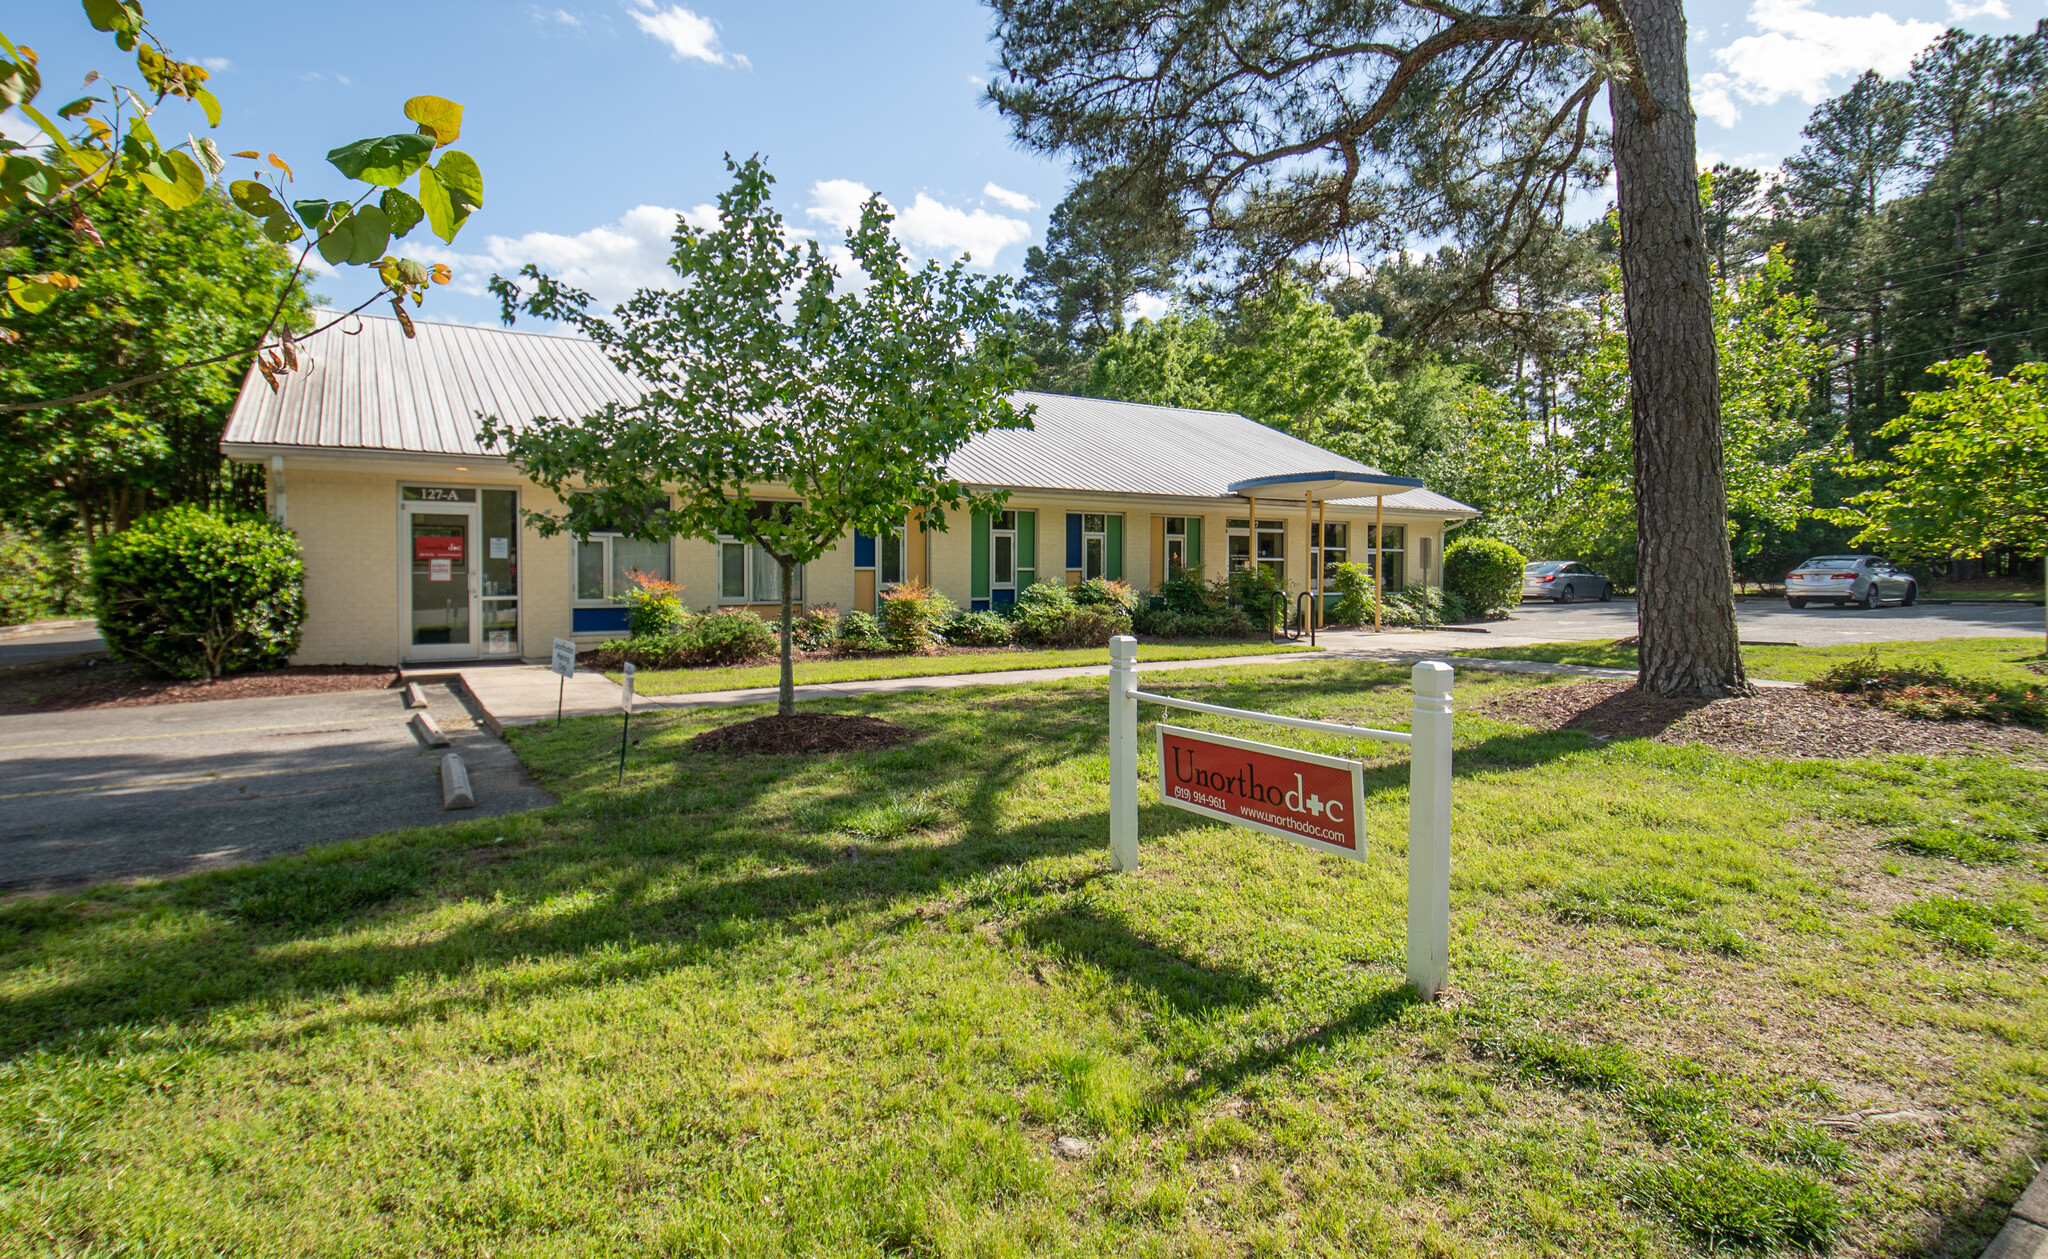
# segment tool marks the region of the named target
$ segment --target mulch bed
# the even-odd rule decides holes
[[[1853,757],[1888,754],[1956,754],[1974,752],[2048,752],[2048,737],[2032,729],[1967,720],[1931,721],[1905,717],[1849,697],[1801,688],[1769,688],[1754,696],[1705,701],[1642,695],[1631,681],[1604,679],[1546,686],[1504,697],[1481,709],[1490,717],[1545,729],[1578,729],[1600,737],[1641,737],[1667,744],[1700,744],[1731,752],[1778,757]]]
[[[175,680],[156,677],[104,656],[88,660],[24,666],[0,672],[0,714],[15,715],[100,708],[146,706],[208,700],[254,698],[384,689],[396,684],[399,672],[391,666],[359,665],[321,665],[293,666],[208,680]]]
[[[866,716],[802,713],[789,716],[768,716],[713,729],[691,738],[689,745],[693,750],[731,756],[754,754],[779,755],[867,751],[895,746],[916,737],[916,732],[895,724]]]

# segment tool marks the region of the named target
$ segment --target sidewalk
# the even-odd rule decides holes
[[[558,689],[564,717],[618,711],[621,689],[599,672],[581,670],[565,684],[543,664],[507,663],[463,666],[417,666],[404,670],[404,680],[457,678],[477,704],[486,725],[500,735],[506,727],[534,724],[556,716]],[[1140,664],[1140,674],[1203,668],[1293,664],[1337,660],[1373,660],[1407,663],[1443,658],[1457,669],[1592,678],[1634,678],[1633,671],[1535,662],[1450,657],[1451,650],[1479,645],[1517,645],[1511,642],[1452,633],[1406,633],[1334,632],[1317,636],[1326,650],[1310,653],[1221,657]],[[1107,658],[1101,665],[896,678],[799,685],[794,692],[799,702],[834,697],[1060,681],[1108,676]],[[635,711],[766,704],[777,700],[776,686],[636,698]],[[1759,687],[1797,687],[1796,683],[1758,681]]]

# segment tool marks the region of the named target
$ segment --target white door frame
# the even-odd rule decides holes
[[[481,530],[481,502],[449,502],[401,500],[399,533],[401,604],[401,658],[408,662],[476,659],[480,656],[481,595],[481,557],[478,553]],[[446,644],[415,644],[412,640],[414,628],[412,599],[414,591],[411,516],[415,512],[438,515],[461,515],[467,520],[465,581],[468,604],[468,639]]]

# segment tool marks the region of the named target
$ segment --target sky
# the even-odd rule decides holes
[[[462,147],[483,169],[486,202],[448,249],[420,228],[404,242],[407,255],[452,264],[456,283],[430,294],[425,317],[495,324],[496,306],[483,284],[530,261],[610,304],[663,277],[668,235],[677,213],[699,222],[727,181],[723,156],[760,153],[778,180],[776,202],[792,225],[833,240],[873,189],[898,211],[897,233],[919,257],[971,256],[973,264],[1015,275],[1071,179],[1063,164],[1020,150],[982,94],[994,60],[988,12],[973,0],[906,0],[880,5],[820,0],[568,0],[548,3],[360,0],[342,7],[213,0],[147,0],[150,24],[178,55],[207,64],[226,116],[213,135],[222,150],[275,151],[295,168],[299,195],[324,196],[344,183],[320,159],[328,150],[362,137],[410,129],[400,110],[406,97],[431,92],[463,103]],[[1701,161],[1772,167],[1797,150],[1809,111],[1869,67],[1895,77],[1947,26],[1994,34],[2023,31],[2048,14],[2048,0],[1692,0],[1687,7]],[[40,52],[47,102],[61,103],[87,70],[117,65],[110,38],[91,31],[75,3],[42,0],[0,19],[0,30]],[[360,275],[326,275],[316,286],[330,300],[352,304],[375,289]],[[177,103],[159,116],[158,135],[204,129],[197,110]],[[23,120],[9,113],[0,124],[18,135]]]

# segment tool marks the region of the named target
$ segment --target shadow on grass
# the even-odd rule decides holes
[[[115,1041],[151,1024],[195,1024],[217,1008],[341,992],[370,998],[512,960],[569,959],[573,965],[443,996],[417,995],[375,1010],[357,1002],[301,1026],[354,1022],[398,1023],[562,988],[648,976],[906,901],[941,897],[964,882],[1040,859],[1106,848],[1106,812],[1090,806],[1019,823],[1015,791],[1026,774],[1105,752],[1103,709],[1068,686],[1046,685],[963,696],[961,692],[823,700],[807,708],[883,715],[923,731],[914,747],[822,758],[717,758],[644,743],[632,756],[626,790],[611,788],[613,728],[603,717],[521,734],[516,748],[541,781],[567,803],[539,813],[388,835],[153,887],[0,904],[0,969],[49,968],[68,977],[19,995],[0,1010],[0,1055],[74,1036]],[[1179,958],[1109,923],[1068,912],[1035,923],[1040,942],[1071,950],[1188,1010],[1261,1001],[1267,993],[1258,981]],[[817,817],[926,790],[945,798],[948,832],[939,843],[910,836],[848,850],[848,838],[767,799],[791,783],[815,789],[805,798]],[[1397,670],[1342,666],[1303,678],[1227,679],[1200,687],[1262,702],[1358,698],[1362,681],[1383,686],[1406,680]],[[1494,737],[1461,752],[1460,773],[1539,763],[1584,747],[1582,735],[1536,734]],[[397,905],[420,926],[402,938],[358,938],[356,930]],[[651,718],[642,740],[714,724],[709,713]],[[1384,789],[1405,788],[1405,764],[1370,771]],[[754,713],[724,709],[717,720],[747,720]]]
[[[1227,1008],[1243,1008],[1264,1002],[1273,990],[1263,978],[1235,968],[1191,959],[1132,930],[1126,922],[1086,907],[1064,907],[1026,919],[1021,928],[1023,936],[1034,946],[1065,960],[1092,964],[1122,982],[1151,991],[1182,1015],[1203,1015]]]
[[[1269,1073],[1315,1051],[1395,1022],[1407,1008],[1422,1003],[1414,988],[1404,983],[1390,986],[1356,1004],[1344,1015],[1274,1045],[1254,1048],[1225,1063],[1200,1071],[1196,1077],[1180,1086],[1177,1097],[1189,1099],[1230,1092],[1247,1079]]]

